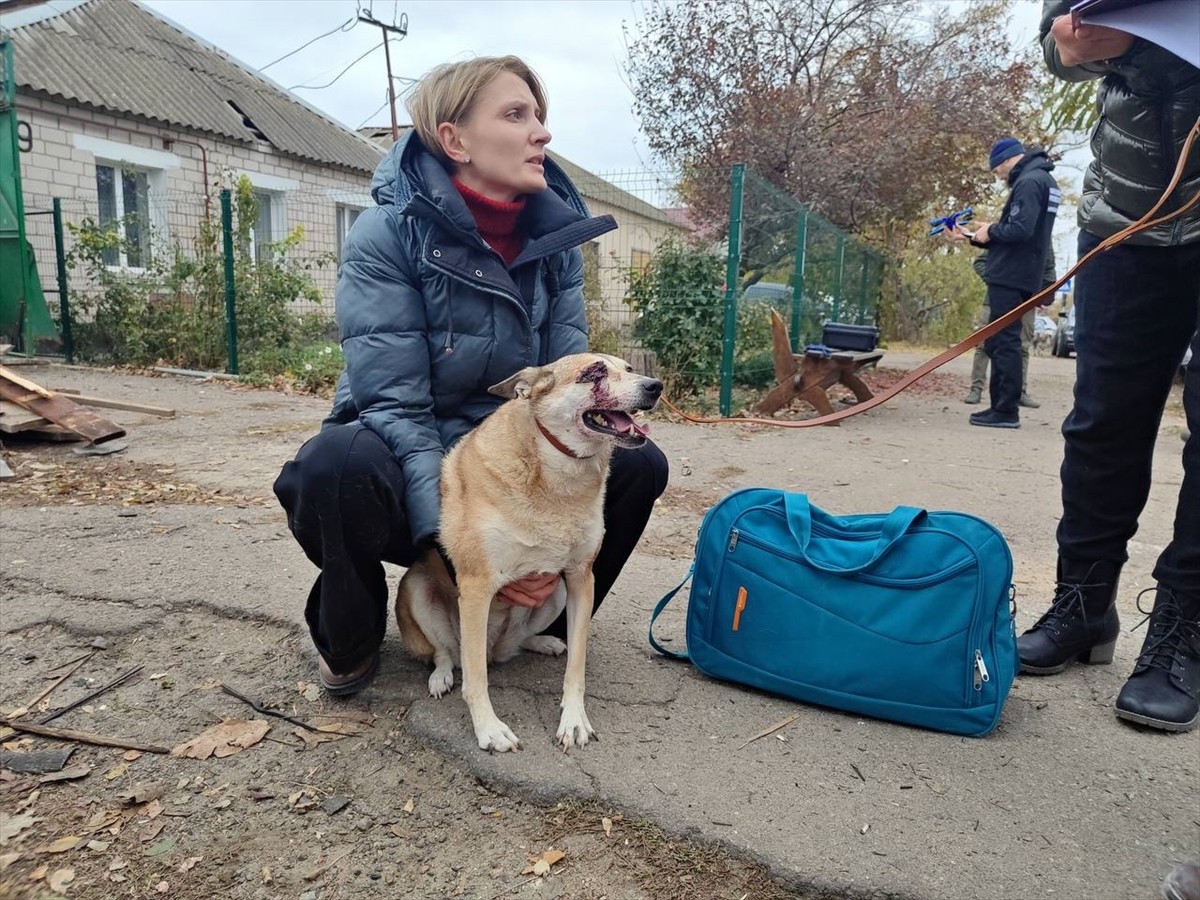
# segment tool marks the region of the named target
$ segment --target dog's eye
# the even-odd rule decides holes
[[[604,362],[597,362],[582,370],[577,380],[577,383],[595,383],[604,379],[608,373]]]

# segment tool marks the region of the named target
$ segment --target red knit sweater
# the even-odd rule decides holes
[[[457,179],[453,179],[453,184],[462,196],[477,225],[481,235],[488,244],[499,253],[506,265],[511,265],[523,248],[524,236],[518,225],[518,218],[526,203],[523,197],[511,203],[493,200],[467,186]]]

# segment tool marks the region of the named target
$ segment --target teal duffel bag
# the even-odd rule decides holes
[[[704,674],[805,702],[961,735],[982,736],[995,729],[1018,668],[1014,624],[1011,555],[1003,535],[992,525],[972,515],[901,506],[889,514],[834,516],[810,504],[806,495],[752,487],[732,493],[706,512],[697,541],[687,615],[685,654],[664,649],[653,636],[654,621],[683,585],[668,593],[655,608],[650,625],[650,644],[664,655],[691,660]]]

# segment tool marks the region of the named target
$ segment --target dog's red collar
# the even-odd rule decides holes
[[[553,447],[566,455],[575,459],[588,459],[592,456],[581,456],[568,447],[560,441],[535,418],[535,423],[541,433]]]

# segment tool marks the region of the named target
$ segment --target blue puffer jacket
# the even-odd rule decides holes
[[[486,390],[526,366],[542,364],[587,348],[581,245],[617,227],[611,216],[589,218],[584,202],[563,171],[547,157],[544,169],[549,189],[527,197],[521,221],[526,233],[525,247],[510,268],[483,240],[468,209],[444,168],[410,131],[377,167],[371,191],[377,205],[359,215],[346,240],[336,288],[336,310],[346,367],[338,383],[334,406],[323,427],[359,421],[384,439],[403,469],[406,510],[414,543],[421,544],[433,537],[438,529],[440,467],[445,450],[503,402]]]

